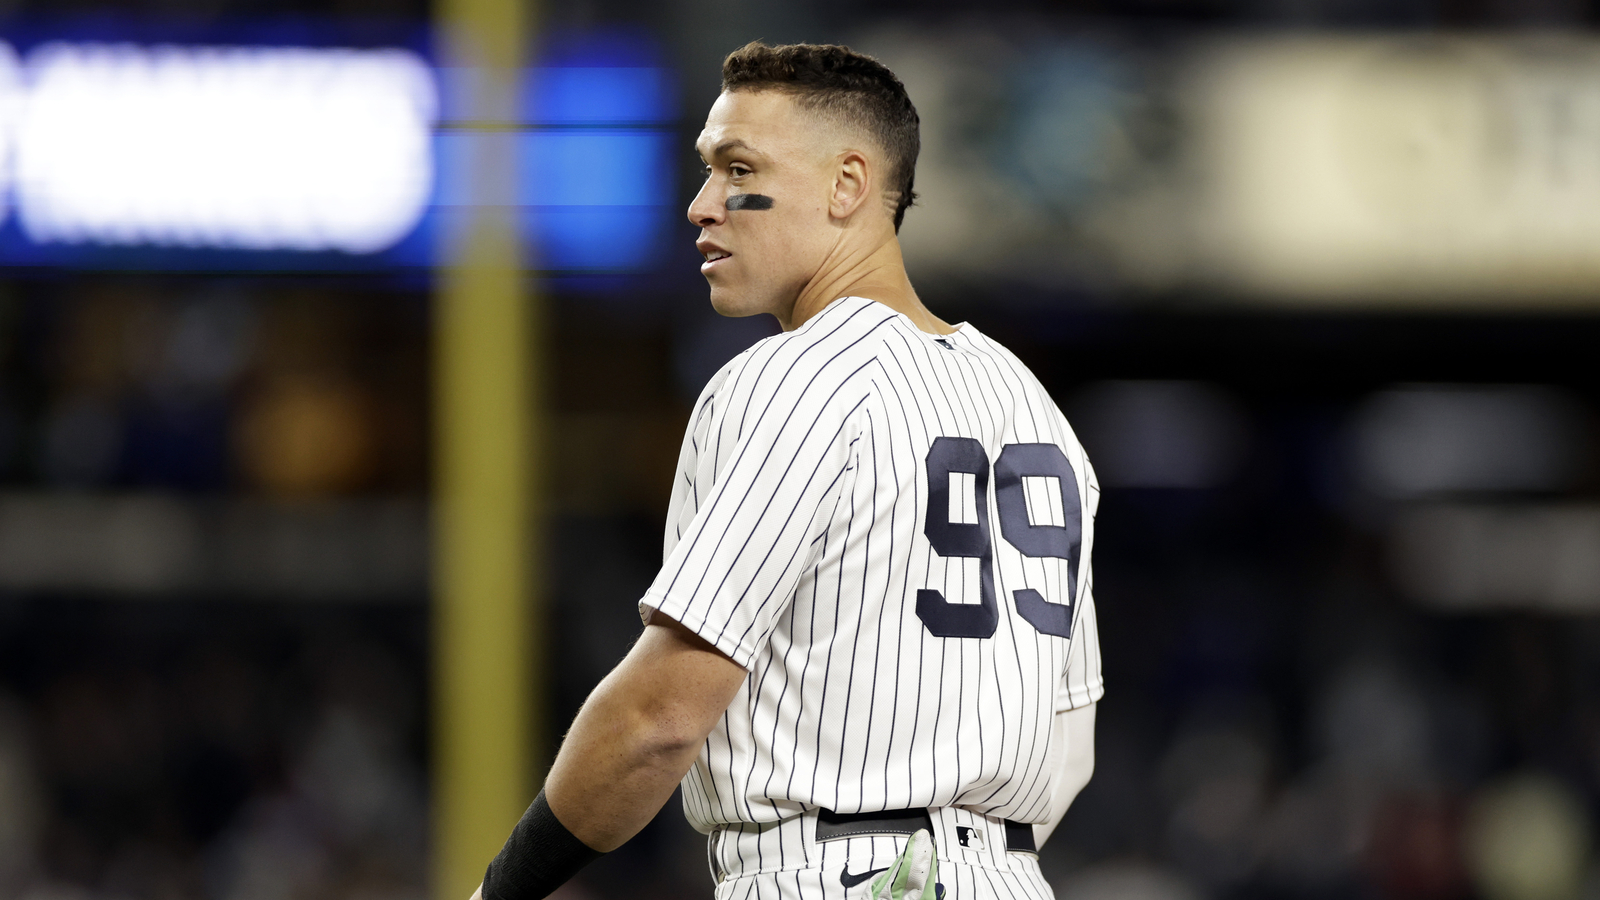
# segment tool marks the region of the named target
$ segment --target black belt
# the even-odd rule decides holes
[[[852,814],[838,813],[819,807],[816,830],[816,840],[820,842],[831,839],[876,834],[900,834],[909,835],[920,829],[926,829],[933,833],[931,817],[926,808],[864,812]],[[1037,853],[1032,825],[1007,819],[1004,824],[1007,851]]]

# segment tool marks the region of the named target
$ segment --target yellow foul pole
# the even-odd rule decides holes
[[[515,152],[519,81],[530,26],[528,0],[436,0],[449,109],[460,121],[449,123],[463,152],[450,157],[461,169],[445,176],[462,185],[470,203],[453,210],[444,230],[434,321],[435,432],[433,870],[435,900],[466,900],[537,788],[533,750],[541,745],[540,597],[541,593],[537,353],[542,320],[523,271],[516,215]]]

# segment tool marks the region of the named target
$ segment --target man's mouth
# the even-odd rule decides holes
[[[717,248],[706,249],[702,254],[705,261],[701,267],[702,274],[708,276],[713,272],[722,260],[729,258],[732,254],[728,251]]]

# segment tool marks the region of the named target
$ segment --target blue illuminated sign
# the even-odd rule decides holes
[[[555,273],[646,272],[658,259],[676,213],[671,161],[676,111],[674,78],[646,42],[603,38],[557,42],[526,75],[521,124],[501,139],[514,142],[518,195],[495,201],[466,197],[458,176],[472,134],[452,131],[441,98],[440,71],[411,50],[116,42],[97,35],[94,41],[40,41],[20,56],[0,42],[0,160],[11,161],[0,223],[0,264],[80,268],[348,271],[420,268],[434,264],[442,215],[468,202],[509,202],[519,207],[531,267]]]

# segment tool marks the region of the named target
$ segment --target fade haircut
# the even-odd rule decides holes
[[[862,129],[877,141],[887,160],[886,185],[897,194],[894,226],[897,233],[907,209],[915,202],[914,171],[920,148],[919,117],[901,81],[881,62],[841,45],[792,44],[773,47],[756,40],[727,55],[722,68],[722,90],[726,92],[775,90],[792,96],[800,107]]]

